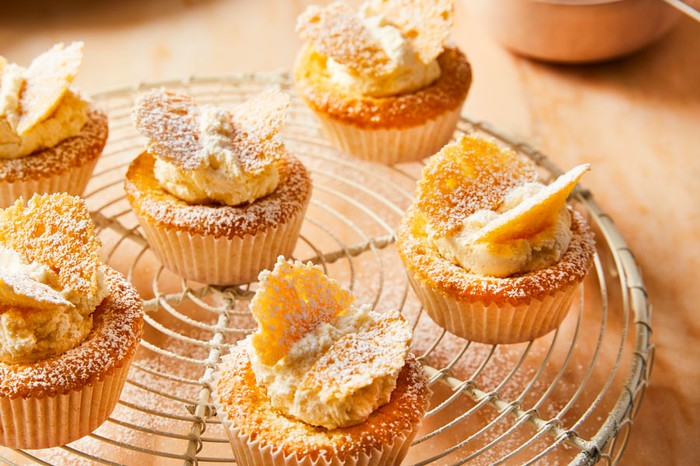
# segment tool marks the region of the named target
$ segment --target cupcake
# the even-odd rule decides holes
[[[92,432],[106,420],[116,405],[142,334],[143,320],[142,304],[137,293],[121,274],[101,263],[98,256],[100,244],[84,202],[76,197],[63,193],[34,195],[26,204],[22,198],[0,213],[0,443],[7,447],[32,449],[54,447],[74,441]]]
[[[368,306],[354,306],[352,295],[335,281],[326,277],[318,267],[298,262],[284,262],[281,257],[273,270],[261,273],[259,288],[251,303],[251,310],[258,323],[257,331],[234,347],[223,359],[215,376],[214,397],[238,465],[398,465],[406,454],[428,407],[431,393],[421,366],[408,351],[412,335],[411,329],[397,311],[382,313],[371,312]]]
[[[83,193],[108,137],[107,116],[90,101],[69,87],[81,66],[83,42],[75,42],[67,46],[58,44],[48,51],[36,57],[27,69],[8,62],[0,56],[0,207],[7,207],[20,197],[27,199],[34,193],[66,192],[75,196]]]
[[[471,82],[471,69],[464,54],[455,46],[447,43],[452,23],[453,1],[412,0],[407,2],[396,0],[373,0],[363,4],[357,13],[344,3],[336,2],[324,8],[311,6],[299,17],[297,29],[305,43],[297,58],[294,75],[297,88],[304,100],[319,119],[323,130],[335,147],[355,157],[385,164],[415,161],[433,154],[451,139]]]
[[[427,162],[417,186],[415,201],[407,210],[397,231],[397,247],[414,291],[432,319],[453,334],[475,341],[491,344],[514,343],[533,340],[557,328],[567,314],[575,292],[591,265],[595,247],[592,235],[582,215],[566,205],[567,198],[584,172],[588,170],[588,165],[577,166],[548,185],[538,182],[534,164],[530,160],[499,147],[494,141],[464,135],[459,141],[446,146]]]
[[[293,252],[311,194],[311,179],[304,165],[288,152],[278,136],[289,101],[288,96],[275,89],[260,94],[230,111],[210,105],[199,106],[187,95],[160,89],[141,96],[137,101],[133,113],[135,125],[148,140],[147,149],[130,164],[125,181],[126,197],[137,216],[150,246],[165,266],[184,278],[215,285],[234,285],[254,281],[261,270],[272,267],[278,255],[290,256]]]

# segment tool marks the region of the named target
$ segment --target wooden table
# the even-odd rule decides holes
[[[657,347],[653,377],[622,463],[683,465],[700,464],[700,388],[700,354],[698,350],[700,286],[696,284],[700,262],[700,26],[685,18],[659,43],[631,57],[611,63],[587,66],[556,66],[530,61],[510,54],[490,39],[463,3],[458,5],[453,38],[468,55],[476,75],[464,110],[466,114],[488,122],[544,151],[561,167],[568,168],[580,162],[590,162],[594,168],[583,180],[604,210],[608,212],[631,247],[641,267],[653,307],[653,340]],[[85,58],[76,86],[90,93],[143,81],[247,71],[289,69],[300,44],[294,29],[295,18],[308,2],[297,1],[151,0],[97,1],[93,0],[27,0],[20,2],[4,2],[0,16],[0,53],[16,63],[28,64],[32,57],[59,41],[85,40]]]

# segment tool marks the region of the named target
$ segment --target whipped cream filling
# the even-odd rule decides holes
[[[330,57],[327,61],[327,68],[329,72],[331,81],[349,93],[359,93],[366,96],[381,97],[413,92],[429,85],[440,76],[440,69],[437,59],[425,64],[421,61],[410,39],[404,37],[399,29],[389,23],[385,16],[373,11],[368,2],[361,6],[359,15],[362,21],[374,37],[378,39],[394,66],[390,73],[383,75],[363,75],[337,62]]]
[[[43,264],[28,261],[21,255],[12,249],[0,246],[0,361],[11,364],[34,361],[56,355],[76,346],[85,339],[92,327],[92,313],[96,305],[103,300],[107,293],[107,289],[103,275],[99,271],[97,291],[94,296],[79,296],[72,290],[63,288],[56,273]]]
[[[497,277],[501,278],[542,269],[556,263],[567,250],[572,237],[571,226],[571,213],[566,206],[562,207],[554,223],[533,236],[515,239],[507,242],[492,243],[475,241],[479,231],[497,218],[543,190],[545,186],[539,183],[528,183],[510,190],[501,206],[496,210],[480,210],[466,218],[461,229],[450,235],[444,236],[437,235],[428,224],[428,241],[445,258],[459,265],[466,270],[477,275]]]
[[[87,120],[87,114],[89,103],[79,95],[69,90],[65,93],[54,112],[23,135],[17,134],[16,129],[22,111],[21,104],[21,94],[25,85],[24,68],[14,64],[8,64],[3,68],[0,83],[0,159],[13,159],[29,155],[37,151],[54,146],[66,139],[78,135]]]
[[[237,149],[233,146],[233,137],[235,130],[228,111],[211,106],[204,106],[200,118],[199,135],[203,149],[198,155],[204,160],[200,168],[193,170],[183,170],[168,162],[156,158],[154,169],[154,176],[163,188],[175,196],[189,203],[208,203],[213,202],[233,206],[252,202],[273,192],[279,184],[279,172],[273,160],[257,173],[243,171],[238,161]]]
[[[381,319],[381,315],[370,310],[369,306],[351,307],[330,323],[324,323],[295,343],[287,355],[271,366],[266,365],[260,361],[248,338],[245,343],[257,381],[267,388],[267,393],[273,406],[285,414],[312,425],[320,426],[330,429],[354,425],[363,421],[380,406],[388,402],[395,387],[399,371],[403,366],[410,341],[410,329],[406,330],[406,345],[401,358],[395,366],[379,374],[366,371],[352,376],[351,386],[328,384],[319,389],[318,384],[310,383],[308,375],[316,365],[325,363],[324,357],[335,343],[346,335],[359,333],[375,324]]]

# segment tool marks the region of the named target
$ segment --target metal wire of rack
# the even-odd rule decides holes
[[[141,84],[102,93],[94,97],[110,115],[110,139],[85,195],[102,240],[105,261],[128,276],[142,295],[146,313],[146,330],[119,404],[108,421],[91,435],[63,447],[31,451],[0,449],[0,461],[14,464],[180,464],[191,465],[233,462],[233,456],[210,396],[212,376],[223,353],[255,328],[247,307],[257,284],[235,287],[213,287],[185,281],[163,268],[150,250],[124,197],[122,182],[127,165],[145,145],[130,124],[129,113],[135,96],[146,89],[163,86],[184,91],[202,103],[234,104],[274,84],[292,94],[292,107],[284,135],[287,145],[312,171],[314,192],[294,257],[320,264],[326,272],[354,291],[357,300],[378,309],[400,308],[415,330],[413,349],[423,363],[434,393],[430,410],[404,464],[595,464],[617,464],[624,450],[653,366],[654,347],[651,341],[651,312],[644,284],[633,255],[607,215],[598,206],[589,190],[577,189],[571,202],[586,215],[598,235],[596,262],[566,320],[557,331],[528,344],[497,346],[483,345],[458,338],[435,326],[414,298],[394,249],[394,229],[411,200],[421,164],[384,167],[347,158],[333,151],[321,135],[314,119],[295,93],[287,73],[259,73]],[[489,125],[462,117],[456,133],[484,133],[534,160],[548,179],[561,171],[536,149],[512,140]]]

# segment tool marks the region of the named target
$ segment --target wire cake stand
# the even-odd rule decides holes
[[[586,216],[596,232],[597,252],[594,265],[561,328],[531,343],[495,346],[478,344],[451,335],[434,324],[413,295],[395,249],[393,232],[411,201],[421,163],[385,167],[348,158],[332,150],[319,131],[316,121],[295,93],[289,76],[283,73],[239,75],[142,84],[103,93],[94,97],[110,115],[110,140],[84,194],[103,243],[103,260],[126,275],[141,293],[146,313],[145,332],[119,403],[107,422],[89,436],[59,448],[28,451],[0,449],[0,460],[10,464],[196,465],[234,462],[233,455],[210,396],[213,371],[229,347],[256,328],[247,307],[257,284],[238,287],[216,287],[185,281],[163,268],[148,246],[127,203],[122,186],[127,165],[146,145],[131,125],[129,115],[135,96],[146,89],[163,86],[189,93],[200,103],[234,104],[275,84],[292,95],[292,105],[283,135],[289,150],[298,156],[312,172],[314,192],[294,257],[315,263],[352,290],[358,303],[367,303],[380,311],[399,307],[415,330],[412,350],[423,363],[434,393],[430,408],[404,464],[618,464],[651,372],[655,347],[650,342],[651,311],[640,273],[632,254],[610,220],[585,189],[577,188],[571,202]],[[455,135],[474,132],[488,135],[536,161],[545,180],[561,172],[537,150],[511,140],[488,125],[462,117]]]

